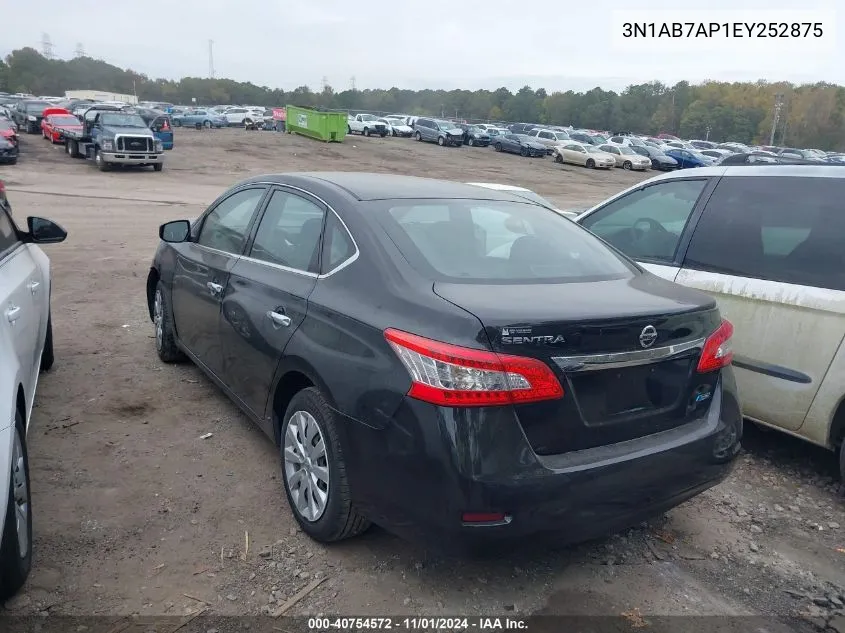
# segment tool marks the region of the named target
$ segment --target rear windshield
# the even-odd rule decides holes
[[[637,274],[637,268],[586,230],[548,209],[529,203],[494,201],[444,199],[440,200],[388,200],[371,203],[378,208],[376,217],[404,257],[417,271],[436,280],[471,283],[557,283],[594,281],[627,278]]]

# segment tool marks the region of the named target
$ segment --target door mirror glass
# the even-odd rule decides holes
[[[42,244],[63,242],[66,239],[67,233],[62,227],[50,220],[39,217],[31,217],[26,218],[30,237],[32,242]]]
[[[164,241],[170,243],[179,243],[187,241],[190,233],[190,222],[187,220],[179,220],[165,223],[160,226],[159,231],[159,237]]]

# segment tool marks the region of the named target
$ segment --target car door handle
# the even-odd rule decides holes
[[[33,295],[36,294],[41,283],[37,281],[33,281],[28,284],[28,287]]]
[[[7,309],[5,313],[9,322],[14,324],[16,320],[20,317],[21,309],[19,306],[10,305]]]
[[[207,282],[207,287],[210,291],[211,295],[216,297],[219,296],[223,289],[222,285],[212,282]]]
[[[274,311],[268,311],[267,316],[273,323],[276,327],[287,327],[291,325],[291,318],[281,313]]]

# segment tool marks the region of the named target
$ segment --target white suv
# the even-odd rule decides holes
[[[749,165],[703,168],[666,174],[640,183],[581,214],[577,221],[655,274],[715,295],[722,314],[734,324],[734,365],[745,417],[839,452],[840,468],[845,483],[845,270],[845,168],[838,166],[792,165]]]

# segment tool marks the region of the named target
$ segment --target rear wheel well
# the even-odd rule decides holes
[[[291,401],[296,394],[303,389],[314,386],[314,383],[304,374],[298,371],[291,371],[284,375],[277,386],[274,394],[273,407],[274,435],[278,446],[281,442],[281,436],[282,420],[286,410]]]
[[[840,403],[833,417],[829,437],[830,446],[837,447],[845,441],[845,398]]]
[[[154,317],[153,312],[153,307],[155,291],[159,280],[159,276],[158,272],[155,268],[151,268],[147,278],[146,289],[148,308],[150,319],[152,321]]]
[[[20,415],[22,420],[26,421],[26,403],[24,391],[22,385],[19,384],[16,397],[16,408]]]

